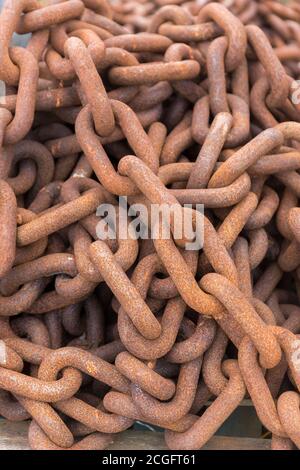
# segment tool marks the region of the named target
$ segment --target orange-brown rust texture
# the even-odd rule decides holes
[[[132,0],[5,0],[0,14],[0,416],[12,421],[30,420],[28,442],[34,450],[105,450],[118,435],[140,422],[163,428],[166,446],[173,450],[199,450],[208,442],[245,399],[250,397],[262,426],[270,434],[272,450],[300,449],[300,102],[299,84],[300,38],[300,8],[297,2],[249,0],[216,1]],[[23,48],[13,45],[14,33],[30,36]],[[159,216],[152,218],[154,207],[161,209]]]

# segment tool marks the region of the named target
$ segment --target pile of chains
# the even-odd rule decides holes
[[[300,448],[300,265],[300,84],[300,2],[241,0],[224,1],[142,0],[5,0],[0,17],[0,272],[0,415],[11,421],[31,420],[28,437],[32,449],[105,449],[117,436],[138,421],[162,428],[169,449],[201,449],[245,399],[251,399],[262,426],[262,433],[272,439],[272,449]],[[131,237],[101,240],[97,235],[99,205],[112,204],[118,213],[118,196],[127,196],[128,206],[165,204],[193,217],[201,215],[204,234],[203,249],[186,250],[184,240],[170,238],[138,239]],[[30,36],[26,47],[11,46],[14,33]],[[196,204],[204,204],[204,214],[196,210]],[[159,235],[165,222],[160,220]],[[126,220],[128,232],[132,218]]]

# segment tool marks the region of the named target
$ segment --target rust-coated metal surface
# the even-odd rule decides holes
[[[300,3],[268,0],[197,1],[149,0],[6,0],[0,14],[0,415],[16,425],[0,424],[15,441],[14,446],[54,450],[96,450],[122,448],[168,448],[172,450],[229,448],[289,450],[300,447],[300,122]],[[257,429],[257,439],[241,435],[222,437],[239,412],[244,399],[250,399],[257,416],[252,429]],[[137,445],[135,425],[140,423],[163,432],[140,435]],[[105,223],[108,211],[113,210],[116,237]],[[155,218],[148,217],[155,206],[168,209]],[[18,436],[21,428],[28,433],[26,444]],[[24,47],[12,45],[16,32]],[[138,236],[147,222],[152,232]],[[106,237],[98,235],[105,225]]]

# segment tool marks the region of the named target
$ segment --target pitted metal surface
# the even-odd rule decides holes
[[[30,419],[28,441],[35,450],[102,450],[137,421],[162,427],[169,449],[201,449],[248,395],[251,399],[261,423],[272,436],[272,450],[300,448],[300,210],[298,206],[300,195],[300,8],[298,3],[260,0],[207,1],[137,0],[66,0],[62,1],[6,0],[0,14],[0,415],[15,422]],[[167,225],[165,215],[149,224],[157,237],[132,237],[132,229],[139,206],[148,210],[155,205],[170,207],[170,237],[162,236]],[[186,245],[193,240],[185,233],[176,238],[176,217],[190,217],[194,227],[199,217],[203,231],[203,246],[189,250]],[[101,205],[114,207],[117,227],[126,235],[100,239],[98,230],[106,215],[98,210]],[[24,47],[10,45],[15,34],[30,36]],[[126,218],[118,204],[119,195],[126,199]]]

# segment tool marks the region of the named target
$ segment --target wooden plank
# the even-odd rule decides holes
[[[108,450],[167,450],[164,440],[163,433],[144,431],[127,431],[116,438],[115,442],[110,446]],[[202,450],[270,450],[270,439],[242,438],[218,436],[214,436],[204,447]]]
[[[0,450],[27,450],[29,449],[27,437],[28,426],[28,422],[21,422],[17,423],[13,422],[9,422],[5,420],[0,420]]]
[[[270,450],[271,446],[271,439],[244,438],[234,437],[215,436],[204,446],[203,450],[259,450],[261,451],[266,450]]]
[[[164,440],[163,433],[159,432],[144,431],[130,430],[116,436],[114,442],[107,450],[167,450]],[[29,450],[27,436],[28,422],[13,423],[5,420],[0,420],[0,450]],[[270,439],[241,438],[233,437],[214,436],[205,446],[202,450],[270,450]]]

